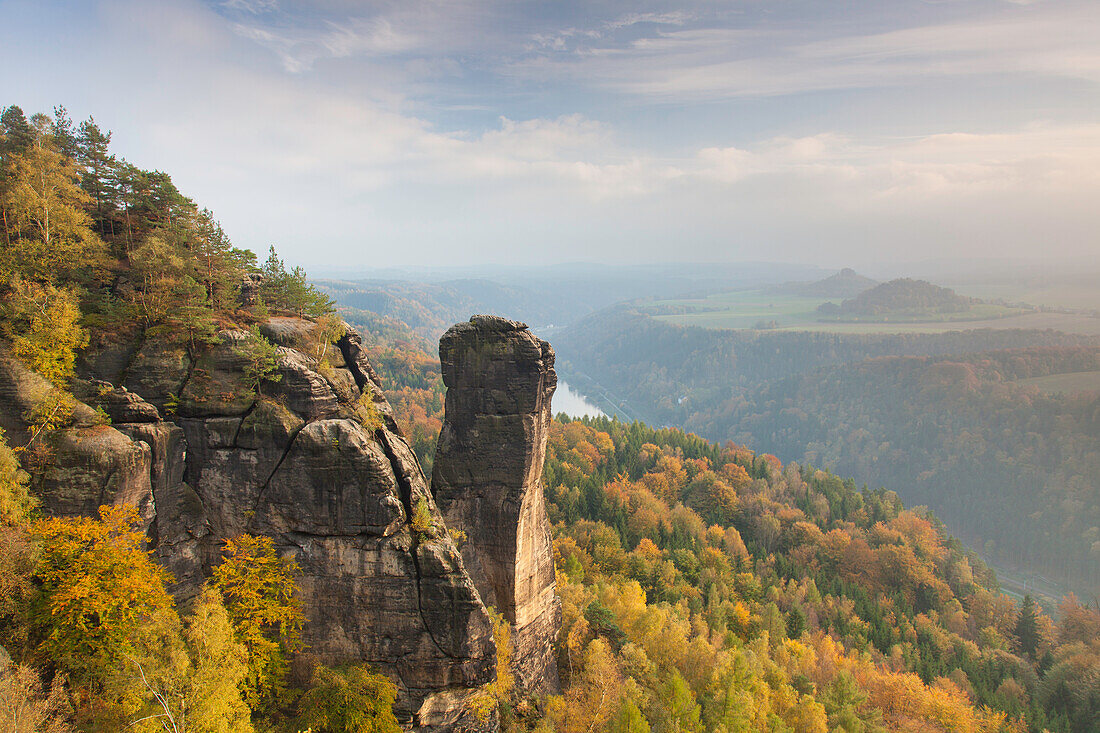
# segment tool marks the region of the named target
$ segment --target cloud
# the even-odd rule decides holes
[[[692,27],[661,31],[630,40],[626,45],[611,42],[576,48],[571,56],[538,56],[515,61],[513,72],[529,78],[547,76],[641,97],[680,101],[793,94],[826,90],[904,86],[941,78],[1015,74],[1100,81],[1100,52],[1095,41],[1100,35],[1100,4],[1076,3],[1055,7],[1018,7],[1000,14],[870,33],[838,33],[835,21],[816,28],[796,23],[764,25]]]
[[[1029,69],[1089,82],[1088,13],[1061,8],[1027,34],[1018,18],[991,25],[974,21],[845,36],[830,45],[808,24],[777,23],[773,29],[702,27],[696,15],[644,19],[617,11],[578,29],[605,34],[568,63],[530,45],[529,27],[511,28],[508,43],[492,45],[493,32],[471,4],[380,5],[370,17],[320,17],[296,27],[282,5],[257,22],[243,6],[227,17],[223,6],[114,0],[77,24],[60,1],[43,20],[52,32],[42,38],[0,28],[0,63],[30,70],[12,78],[12,95],[29,111],[64,101],[78,118],[90,114],[115,131],[114,148],[140,166],[169,171],[182,190],[216,211],[236,243],[262,252],[273,241],[293,263],[324,265],[548,259],[799,259],[828,263],[859,256],[892,259],[920,253],[1032,251],[1040,241],[1045,255],[1089,254],[1098,221],[1094,203],[1100,191],[1100,127],[1044,107],[1007,121],[989,113],[948,121],[936,114],[903,124],[872,105],[821,116],[822,97],[794,102],[772,120],[694,103],[731,94],[777,94],[842,85],[909,83],[936,59],[935,74],[962,79],[992,67],[986,56],[1014,57],[1015,77]],[[408,70],[407,61],[456,64],[436,86],[409,84],[439,71]],[[550,65],[550,76],[511,76],[515,57]],[[103,105],[104,80],[126,78],[129,92]],[[686,119],[700,131],[690,135],[677,126]],[[599,99],[585,107],[585,93],[594,88]],[[986,39],[973,38],[979,27],[993,28]],[[46,12],[27,2],[27,15]],[[887,115],[867,124],[864,113]]]
[[[255,15],[276,11],[279,9],[279,5],[278,0],[224,0],[221,4],[226,10],[243,12]]]

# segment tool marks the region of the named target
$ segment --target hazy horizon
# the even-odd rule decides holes
[[[221,2],[104,0],[76,5],[53,1],[0,0],[0,63],[10,70],[3,103],[21,105],[28,114],[64,104],[77,121],[91,115],[114,134],[113,146],[140,166],[169,171],[180,189],[214,211],[236,244],[261,253],[274,243],[288,261],[319,271],[407,265],[484,263],[534,265],[573,261],[644,262],[769,261],[900,272],[914,264],[958,258],[1062,269],[1100,269],[1095,200],[1100,192],[1100,52],[1100,5],[1077,0],[827,4],[659,2],[635,3],[378,2],[231,0]]]

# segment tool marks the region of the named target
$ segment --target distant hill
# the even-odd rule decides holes
[[[944,288],[922,280],[900,278],[876,286],[842,302],[840,306],[830,303],[824,304],[818,308],[818,312],[827,316],[835,316],[841,319],[870,317],[875,318],[898,315],[907,316],[921,316],[964,312],[980,301],[959,295],[949,288]]]
[[[526,322],[534,328],[568,325],[595,311],[615,303],[648,297],[666,298],[726,291],[732,288],[756,288],[785,279],[818,276],[821,271],[815,267],[762,263],[728,263],[608,266],[596,264],[519,268],[450,269],[414,271],[377,271],[386,276],[368,279],[316,279],[316,287],[335,300],[347,318],[353,309],[362,326],[370,313],[404,322],[421,337],[435,340],[452,324],[478,313],[500,315]]]
[[[845,268],[837,273],[821,280],[810,282],[791,282],[769,288],[768,292],[778,294],[808,297],[837,298],[841,299],[854,297],[870,289],[879,284],[876,280],[860,275],[851,268]]]

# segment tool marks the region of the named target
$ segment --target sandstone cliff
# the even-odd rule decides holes
[[[560,604],[556,594],[551,540],[541,481],[551,410],[551,399],[557,382],[552,348],[519,323],[492,316],[474,316],[469,323],[456,324],[444,334],[439,345],[443,379],[447,388],[444,425],[437,446],[431,489],[448,525],[465,531],[469,538],[462,551],[466,567],[485,602],[496,607],[513,626],[514,663],[518,684],[529,692],[547,692],[559,689],[553,644],[560,624]]]
[[[251,338],[246,331],[220,331],[217,343],[195,352],[160,337],[86,354],[77,396],[110,415],[111,425],[96,424],[94,411],[81,403],[72,426],[53,435],[54,467],[35,479],[51,510],[60,514],[93,514],[100,504],[136,503],[143,508],[160,561],[175,575],[177,597],[192,596],[218,559],[223,540],[245,532],[272,536],[280,553],[296,560],[307,621],[303,633],[309,651],[328,663],[366,661],[387,672],[399,685],[396,713],[405,726],[427,730],[484,729],[493,725],[469,717],[463,703],[470,692],[494,677],[495,647],[487,612],[443,523],[416,458],[398,430],[357,334],[350,329],[333,344],[318,344],[312,322],[274,317],[260,328],[277,347],[275,380],[264,381],[257,395],[246,382],[240,345]],[[22,414],[45,387],[12,359],[0,354],[0,424],[25,438]],[[435,526],[417,534],[410,525],[413,508],[421,501],[429,508]]]

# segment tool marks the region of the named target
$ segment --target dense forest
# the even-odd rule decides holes
[[[1092,478],[1100,474],[1100,393],[1050,394],[1015,379],[1100,369],[1100,349],[1021,349],[966,356],[882,358],[851,366],[828,368],[778,381],[733,403],[718,404],[687,417],[686,426],[708,435],[725,435],[755,445],[767,445],[776,453],[902,491],[910,503],[928,505],[950,522],[952,529],[995,561],[1062,579],[1091,592],[1100,587],[1100,489]]]
[[[628,402],[639,417],[680,426],[715,440],[729,439],[770,450],[785,459],[823,467],[901,492],[910,505],[928,504],[959,535],[998,562],[1039,572],[1092,595],[1100,582],[1096,475],[1100,462],[1097,394],[1053,395],[1014,380],[1098,369],[1097,350],[1086,338],[1047,331],[979,331],[926,335],[838,335],[814,333],[765,334],[680,328],[625,314],[614,324],[563,335],[575,360],[566,367],[595,377],[613,395]],[[583,391],[586,381],[569,376]]]
[[[495,708],[506,730],[623,731],[1092,731],[1100,724],[1100,611],[1069,596],[1053,618],[1027,598],[1019,605],[998,591],[995,576],[924,510],[907,510],[892,491],[862,489],[834,474],[677,431],[614,421],[555,421],[544,470],[563,616],[558,648],[562,693],[538,701],[515,696],[507,670],[508,630],[497,621],[500,667],[478,702]],[[0,438],[0,714],[13,730],[395,731],[393,682],[366,666],[320,666],[301,645],[302,617],[294,564],[275,554],[269,537],[242,535],[225,542],[220,562],[196,598],[177,604],[167,572],[154,562],[134,507],[104,508],[98,517],[57,518],[44,513],[34,478],[51,459],[50,436],[73,420],[105,420],[78,414],[76,396],[92,386],[79,378],[85,360],[106,359],[145,334],[166,334],[187,349],[200,350],[229,325],[253,333],[240,347],[258,387],[271,368],[272,345],[251,326],[274,313],[312,317],[322,338],[332,324],[332,303],[271,251],[265,264],[232,245],[213,217],[179,192],[166,174],[138,169],[108,152],[109,137],[90,120],[75,128],[63,109],[29,118],[11,106],[2,113],[0,196],[4,231],[0,294],[3,357],[17,359],[53,385],[26,419],[32,428]],[[429,461],[440,424],[443,390],[434,348],[394,319],[369,317],[369,345],[411,443]]]
[[[937,519],[925,510],[905,510],[894,492],[867,490],[826,471],[781,462],[730,443],[720,445],[677,430],[606,420],[570,420],[560,416],[553,425],[544,476],[555,541],[564,616],[558,663],[566,690],[546,704],[540,724],[558,730],[845,730],[1088,730],[1098,719],[1090,701],[1071,708],[1058,700],[1094,700],[1097,691],[1070,681],[1094,678],[1100,658],[1095,655],[1100,613],[1068,596],[1057,611],[1057,623],[1026,599],[1021,607],[998,591],[995,577],[978,556],[949,537]],[[423,451],[430,452],[443,394],[436,361],[407,335],[383,346],[390,400],[416,405]],[[503,709],[509,725],[533,725],[541,714],[521,704]]]
[[[918,333],[888,334],[840,334],[820,332],[763,332],[756,330],[714,330],[665,324],[625,305],[596,313],[554,336],[568,381],[584,388],[587,377],[606,389],[614,407],[621,402],[646,421],[658,424],[682,424],[687,416],[706,406],[721,404],[774,380],[807,372],[818,367],[858,362],[871,358],[903,355],[930,356],[1037,346],[1083,346],[1095,344],[1097,339],[1047,330],[987,329],[926,334]]]

